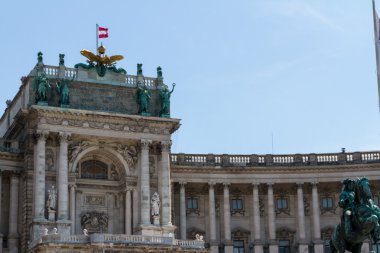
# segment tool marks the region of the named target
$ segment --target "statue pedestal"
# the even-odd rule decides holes
[[[52,210],[48,210],[48,220],[53,221],[55,221],[55,215],[56,211]]]
[[[170,114],[162,114],[161,117],[166,118],[170,118]]]
[[[153,225],[159,226],[160,224],[160,216],[153,216]]]

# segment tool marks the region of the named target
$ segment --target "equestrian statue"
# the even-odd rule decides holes
[[[339,205],[343,210],[340,223],[334,229],[330,243],[331,253],[343,253],[347,250],[353,253],[360,253],[363,242],[365,239],[370,238],[375,243],[380,240],[380,227],[379,223],[380,217],[380,208],[373,203],[369,180],[364,177],[353,180],[351,179],[347,179],[343,181],[344,188],[340,195]]]

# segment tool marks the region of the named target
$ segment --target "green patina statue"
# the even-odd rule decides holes
[[[36,64],[43,64],[43,53],[42,52],[38,52],[37,56],[39,57],[37,57],[38,63]]]
[[[50,82],[48,78],[46,77],[45,73],[41,72],[43,73],[38,73],[37,77],[34,79],[33,86],[33,90],[35,93],[35,97],[36,101],[35,102],[40,105],[47,105],[47,94],[50,89]]]
[[[172,85],[172,89],[170,92],[166,86],[165,87],[164,89],[160,90],[161,108],[161,117],[170,117],[170,99],[171,95],[173,92],[176,85],[174,82]]]
[[[343,210],[341,221],[334,229],[330,243],[332,252],[344,253],[346,250],[355,253],[360,253],[363,241],[368,238],[372,239],[374,243],[380,240],[380,227],[379,223],[380,215],[380,209],[373,203],[371,190],[370,189],[370,184],[367,178],[363,177],[355,180],[347,179],[343,182],[344,188],[340,195],[339,205]]]
[[[143,86],[139,85],[142,83],[138,82],[137,85],[137,101],[139,105],[139,112],[141,115],[148,116],[150,115],[149,110],[150,99],[151,97],[150,93],[145,84]]]
[[[140,63],[138,64],[137,65],[137,74],[138,76],[142,76],[143,74],[142,65],[144,65]]]
[[[59,54],[59,66],[64,66],[64,60],[65,54]]]
[[[163,78],[162,68],[160,66],[158,67],[157,68],[157,78]]]
[[[57,81],[57,85],[56,83],[58,93],[60,94],[60,100],[59,102],[61,107],[68,107],[69,105],[69,101],[70,91],[68,85],[69,81],[67,79],[64,79]]]

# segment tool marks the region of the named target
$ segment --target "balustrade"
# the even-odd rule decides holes
[[[213,166],[247,166],[245,167],[254,166],[270,166],[274,165],[277,166],[281,165],[286,166],[298,166],[339,164],[361,163],[380,162],[380,152],[357,152],[353,153],[342,153],[320,154],[310,154],[278,155],[219,155],[209,154],[205,155],[199,154],[171,154],[171,163],[179,165],[196,165],[203,164]]]

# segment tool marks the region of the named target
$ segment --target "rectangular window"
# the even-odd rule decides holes
[[[234,240],[233,243],[233,253],[244,253],[244,240]]]
[[[288,208],[287,205],[287,199],[285,198],[277,198],[277,209],[280,210],[286,209]]]
[[[239,198],[235,199],[232,199],[232,203],[231,208],[233,211],[238,211],[243,210],[243,200]]]
[[[332,209],[333,207],[333,201],[332,197],[324,197],[326,198],[322,198],[322,208],[327,209]]]
[[[193,197],[189,198],[187,198],[187,209],[193,209],[191,210],[198,209],[198,199]]]
[[[288,240],[279,240],[279,253],[290,253],[290,241]]]

